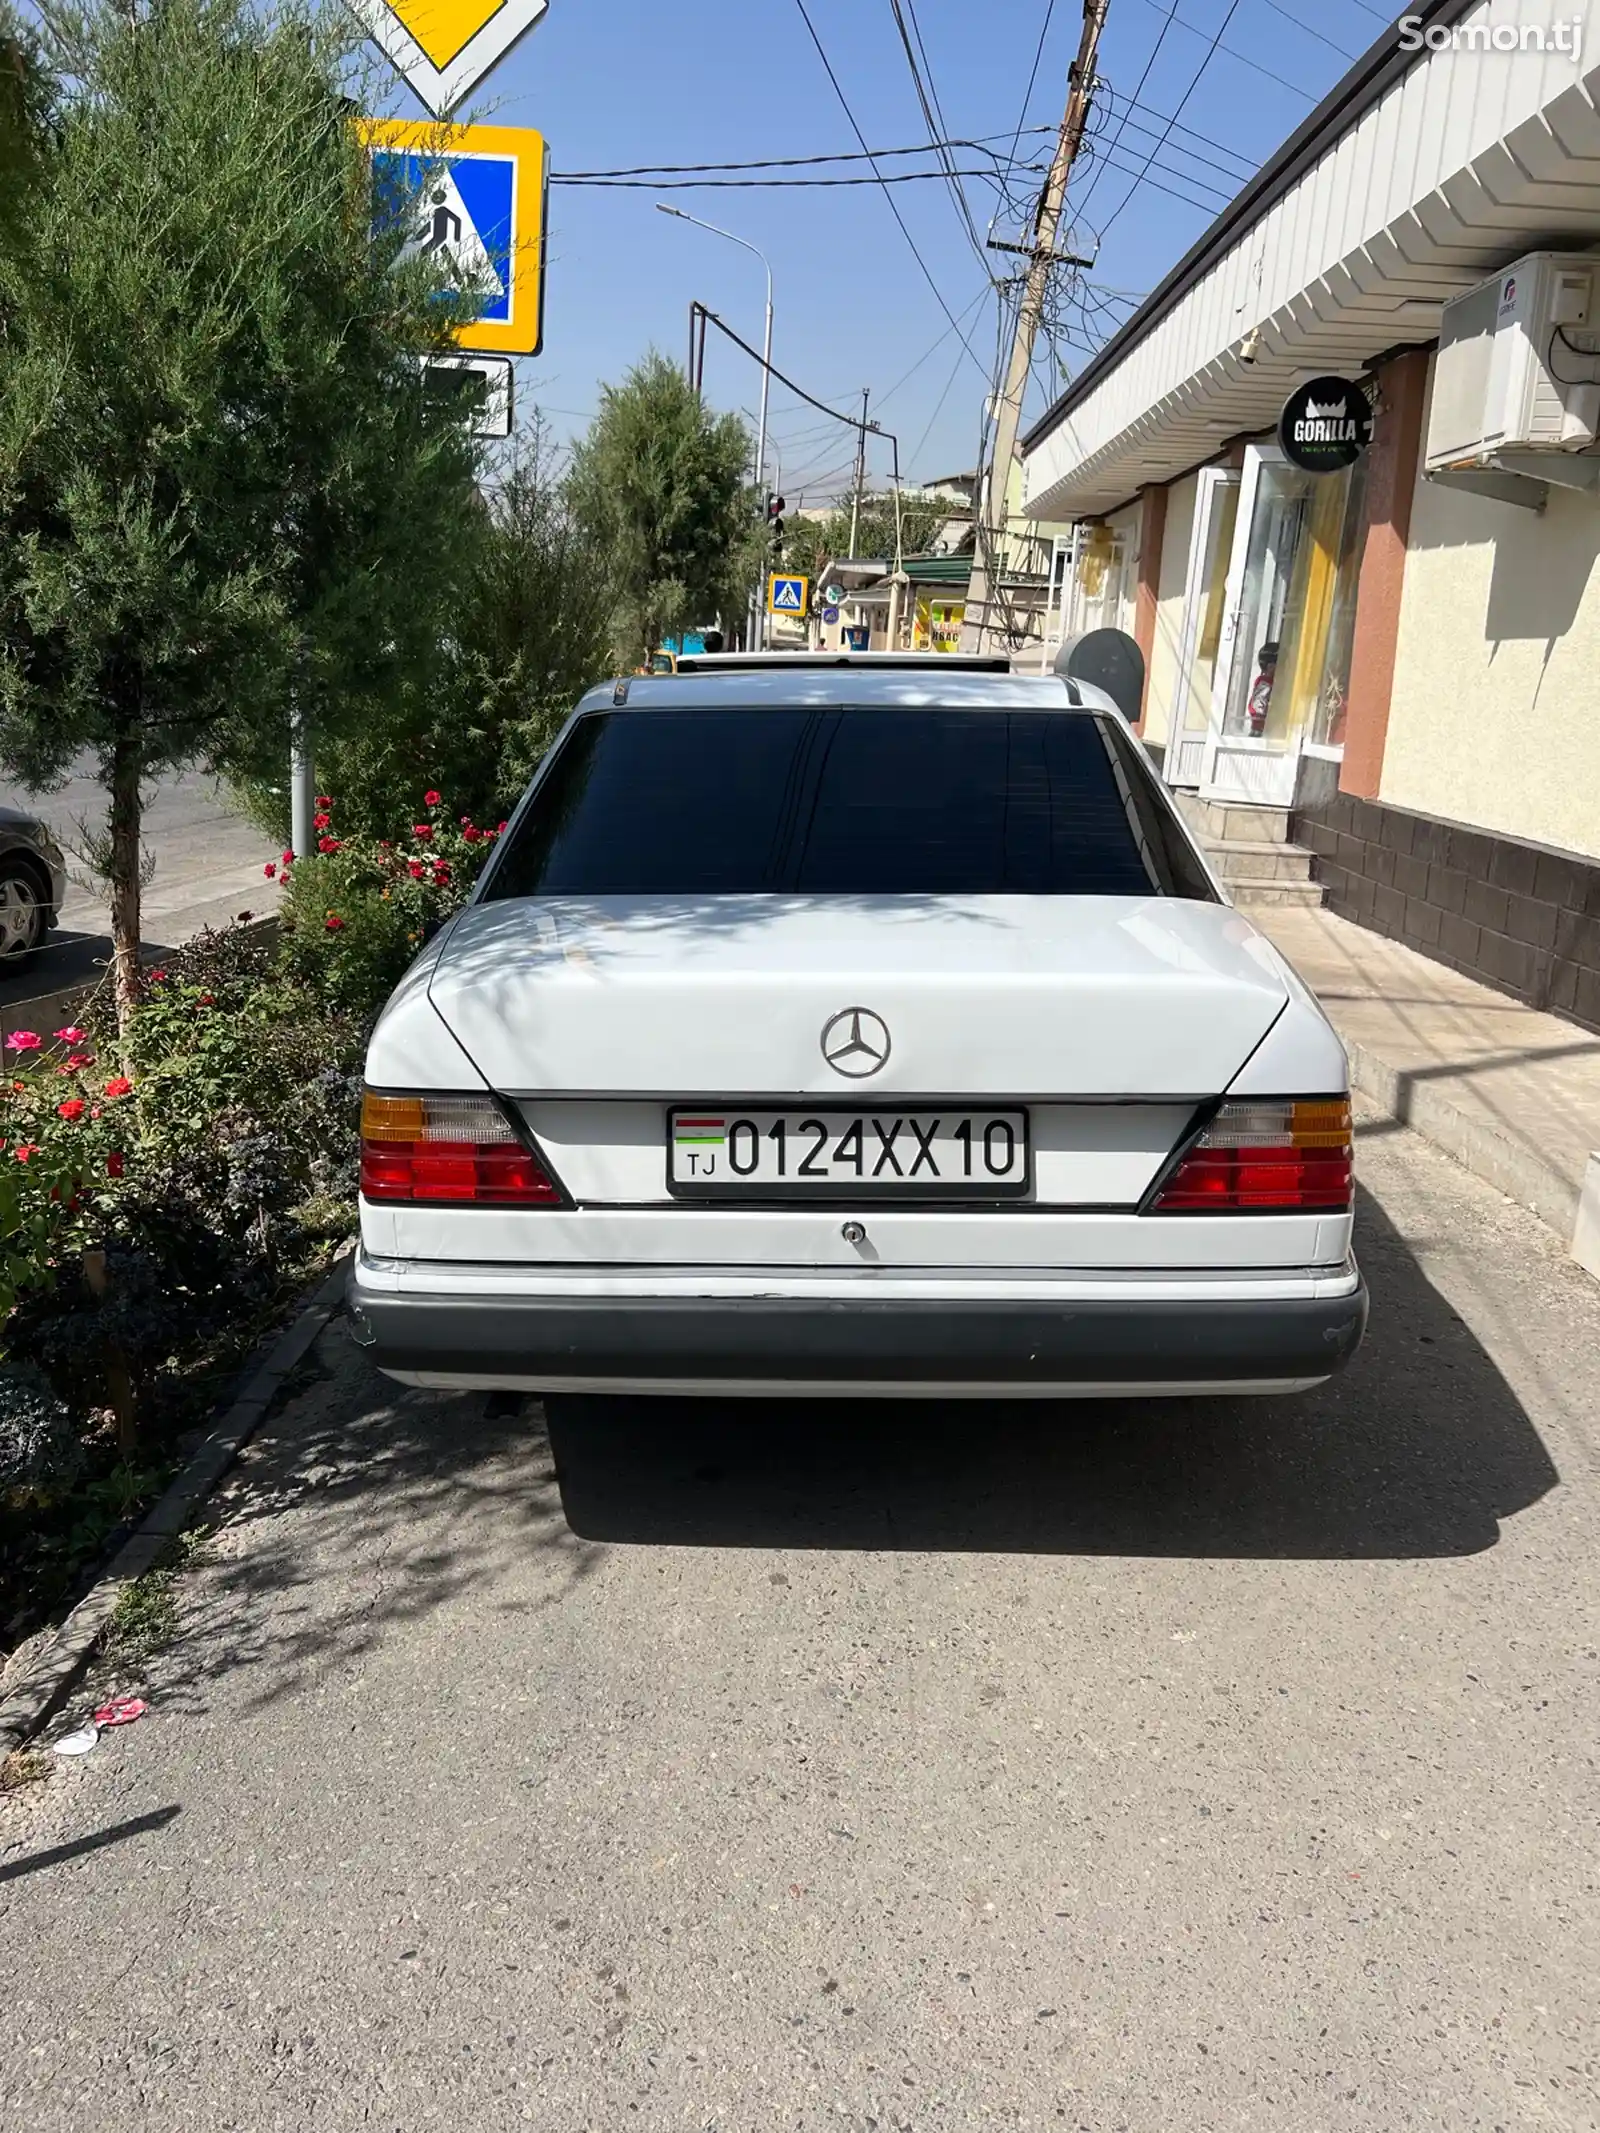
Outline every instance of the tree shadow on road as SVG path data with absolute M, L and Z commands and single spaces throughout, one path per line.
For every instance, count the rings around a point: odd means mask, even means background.
M 565 1512 L 572 1531 L 591 1540 L 666 1545 L 993 1551 L 1100 1555 L 1353 1559 L 1458 1556 L 1493 1546 L 1502 1520 L 1531 1505 L 1560 1479 L 1532 1423 L 1486 1351 L 1432 1284 L 1376 1203 L 1363 1198 L 1360 1247 L 1374 1302 L 1368 1341 L 1347 1374 L 1313 1393 L 1290 1398 L 1065 1402 L 882 1402 L 559 1400 L 547 1402 Z

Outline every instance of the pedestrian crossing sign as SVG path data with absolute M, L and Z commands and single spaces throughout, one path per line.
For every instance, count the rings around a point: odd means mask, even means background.
M 543 342 L 544 233 L 547 160 L 543 136 L 529 129 L 366 120 L 362 126 L 374 160 L 374 213 L 382 222 L 402 217 L 408 229 L 401 258 L 436 257 L 450 268 L 453 287 L 473 300 L 475 317 L 457 329 L 457 343 L 465 350 L 511 356 L 538 354 Z
M 804 618 L 808 610 L 810 581 L 808 577 L 774 574 L 769 577 L 769 611 L 773 616 L 785 615 Z

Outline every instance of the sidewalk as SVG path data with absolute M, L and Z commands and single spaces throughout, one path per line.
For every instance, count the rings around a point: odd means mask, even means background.
M 1355 1088 L 1549 1223 L 1590 1270 L 1600 1276 L 1600 1107 L 1600 1035 L 1527 1007 L 1379 935 L 1320 910 L 1287 908 L 1251 912 L 1312 988 L 1347 1044 Z

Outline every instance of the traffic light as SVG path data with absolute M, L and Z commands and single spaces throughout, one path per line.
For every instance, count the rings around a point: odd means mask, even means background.
M 786 500 L 782 495 L 769 494 L 766 510 L 772 557 L 775 562 L 782 562 L 785 528 L 784 514 L 786 507 Z

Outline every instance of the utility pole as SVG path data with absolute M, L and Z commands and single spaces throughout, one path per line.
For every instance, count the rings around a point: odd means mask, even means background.
M 870 389 L 864 387 L 862 397 L 862 414 L 857 446 L 852 500 L 849 554 L 852 559 L 857 556 L 860 515 L 865 481 L 867 429 Z
M 1036 341 L 1043 316 L 1070 176 L 1082 143 L 1090 111 L 1096 55 L 1110 0 L 1084 0 L 1084 18 L 1078 53 L 1069 71 L 1069 93 L 1054 158 L 1039 202 L 1006 381 L 996 412 L 995 436 L 986 492 L 980 499 L 976 525 L 974 563 L 962 635 L 962 650 L 987 651 L 993 627 L 994 590 L 1000 567 L 1000 544 L 1006 529 L 1010 478 Z

